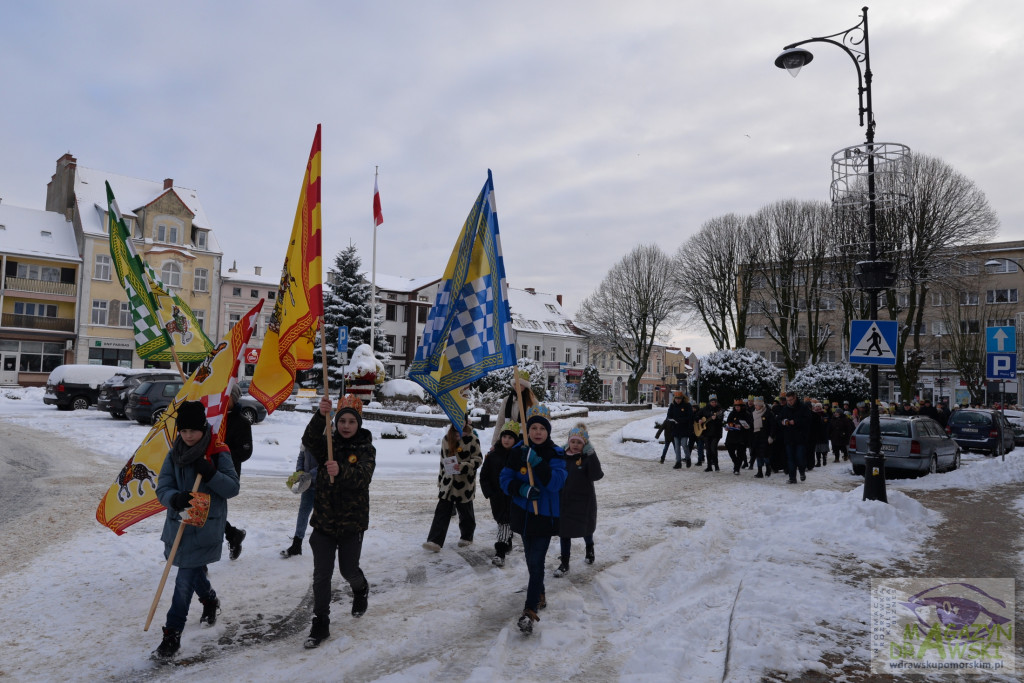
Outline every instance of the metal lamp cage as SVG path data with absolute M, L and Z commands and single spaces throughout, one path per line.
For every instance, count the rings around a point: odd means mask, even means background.
M 893 208 L 909 201 L 909 189 L 908 175 L 910 147 L 899 143 L 882 142 L 849 146 L 832 154 L 832 169 L 831 198 L 834 205 L 852 207 L 864 207 L 868 205 L 869 160 L 873 159 L 875 179 L 884 178 L 883 182 L 876 182 L 875 203 L 878 208 Z

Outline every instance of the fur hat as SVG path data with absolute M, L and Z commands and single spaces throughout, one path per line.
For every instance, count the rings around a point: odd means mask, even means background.
M 362 427 L 362 415 L 363 405 L 360 398 L 351 394 L 346 394 L 338 400 L 337 411 L 335 417 L 335 425 L 340 416 L 345 413 L 355 416 L 358 427 Z
M 203 431 L 208 426 L 205 407 L 201 401 L 184 401 L 178 408 L 176 416 L 176 425 L 178 430 L 186 429 Z
M 551 416 L 550 409 L 543 404 L 537 404 L 527 409 L 527 428 L 536 423 L 542 425 L 550 436 L 551 430 L 551 425 L 550 420 Z
M 585 443 L 589 442 L 589 435 L 586 427 L 584 423 L 580 422 L 575 425 L 568 433 L 567 441 L 575 437 L 582 439 Z
M 673 392 L 673 397 L 676 398 L 682 398 L 683 396 L 683 392 L 681 391 L 677 391 Z
M 499 438 L 506 433 L 511 434 L 514 438 L 518 439 L 520 434 L 521 427 L 519 422 L 509 420 L 502 426 L 499 434 Z

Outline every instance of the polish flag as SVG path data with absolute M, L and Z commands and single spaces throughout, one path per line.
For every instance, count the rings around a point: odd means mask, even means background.
M 383 221 L 381 205 L 376 174 L 375 177 L 374 184 L 373 205 L 374 223 L 375 227 L 379 226 Z

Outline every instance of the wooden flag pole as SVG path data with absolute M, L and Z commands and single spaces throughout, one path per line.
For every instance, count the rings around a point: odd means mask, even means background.
M 179 528 L 171 548 L 160 580 L 158 588 L 150 609 L 144 627 L 144 631 L 148 631 L 155 613 L 171 567 L 181 540 L 185 526 L 184 522 L 179 522 Z M 193 494 L 197 492 L 201 481 L 201 475 L 197 475 L 192 490 Z
M 526 433 L 525 416 L 525 410 L 523 406 L 522 390 L 519 386 L 518 379 L 518 367 L 514 365 L 513 376 L 513 389 L 516 393 L 518 401 L 518 408 L 520 420 L 520 433 L 524 443 L 529 449 L 529 441 Z M 530 487 L 534 487 L 535 483 L 532 468 L 527 458 L 527 470 Z M 535 515 L 539 515 L 539 510 L 538 501 L 532 501 Z
M 322 357 L 323 379 L 323 389 L 325 397 L 330 398 L 328 376 L 328 368 L 326 348 L 325 325 L 325 320 L 321 316 L 320 323 L 320 330 Z M 332 436 L 333 428 L 332 419 L 334 411 L 330 410 L 327 416 L 328 422 L 326 428 L 327 450 L 327 457 L 328 461 L 333 461 L 333 451 Z M 330 475 L 330 483 L 334 484 L 334 477 Z

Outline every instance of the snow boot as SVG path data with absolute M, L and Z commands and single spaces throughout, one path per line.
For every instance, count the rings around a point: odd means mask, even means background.
M 352 617 L 360 617 L 367 611 L 368 601 L 369 586 L 364 577 L 364 589 L 357 591 L 353 588 Z
M 569 560 L 566 558 L 560 558 L 560 563 L 558 567 L 554 572 L 553 575 L 556 578 L 560 578 L 569 573 Z
M 492 565 L 496 567 L 503 567 L 505 564 L 505 557 L 500 554 L 496 554 L 491 561 Z
M 680 463 L 676 463 L 673 467 L 673 469 L 682 469 L 682 464 Z
M 542 593 L 539 598 L 537 610 L 539 611 L 545 609 L 547 605 L 546 598 L 546 594 Z
M 763 478 L 763 473 L 759 468 L 759 470 L 754 476 L 754 478 Z
M 535 611 L 528 609 L 524 609 L 517 623 L 518 627 L 523 634 L 530 634 L 533 630 L 533 622 L 539 621 L 539 617 Z
M 587 564 L 593 564 L 595 559 L 594 550 L 594 545 L 586 545 L 585 560 Z
M 458 542 L 458 547 L 466 547 L 470 545 L 474 542 L 470 539 L 460 538 Z
M 280 553 L 281 557 L 286 559 L 293 556 L 302 554 L 302 539 L 298 537 L 294 537 L 291 546 Z
M 237 560 L 242 551 L 242 543 L 246 535 L 246 530 L 234 528 L 233 531 L 228 539 L 229 547 L 229 556 L 230 560 Z
M 310 649 L 318 647 L 321 642 L 329 637 L 329 618 L 314 616 L 310 633 L 304 643 L 305 649 Z
M 687 468 L 690 468 L 692 464 L 692 462 L 690 458 L 686 458 L 684 461 Z
M 439 544 L 429 541 L 426 542 L 421 545 L 425 549 L 436 553 L 440 552 L 441 548 Z
M 220 602 L 214 591 L 209 598 L 200 598 L 200 602 L 203 606 L 203 610 L 200 619 L 200 623 L 207 623 L 211 626 L 215 625 L 220 606 Z
M 174 656 L 180 648 L 180 642 L 181 632 L 172 630 L 163 626 L 163 639 L 157 649 L 153 651 L 152 656 L 156 659 L 168 659 Z

